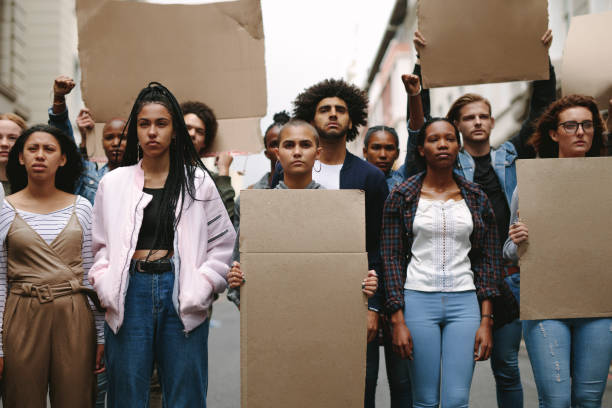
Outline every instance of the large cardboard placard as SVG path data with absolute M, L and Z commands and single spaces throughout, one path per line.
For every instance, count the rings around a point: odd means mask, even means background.
M 427 88 L 510 81 L 549 79 L 547 48 L 539 41 L 548 28 L 547 0 L 419 0 L 418 9 L 418 22 L 419 30 L 427 40 L 427 46 L 420 53 L 422 67 L 423 87 Z
M 247 154 L 258 153 L 264 149 L 263 140 L 260 125 L 260 118 L 243 118 L 239 119 L 232 119 L 218 120 L 218 130 L 217 135 L 209 149 L 207 149 L 206 156 L 214 156 L 221 152 L 230 152 L 234 154 Z
M 111 0 L 77 0 L 77 11 L 79 38 L 79 56 L 81 65 L 83 98 L 87 107 L 91 109 L 97 121 L 102 122 L 118 116 L 127 117 L 138 92 L 151 81 L 159 81 L 173 92 L 179 101 L 195 100 L 204 102 L 211 106 L 219 119 L 252 118 L 265 116 L 267 100 L 262 17 L 259 0 L 243 0 L 231 2 L 195 5 L 169 5 Z
M 612 11 L 609 12 L 573 17 L 565 44 L 562 68 L 562 89 L 563 95 L 580 94 L 593 96 L 597 101 L 600 110 L 607 109 L 609 100 L 612 99 L 612 54 L 603 50 L 601 46 L 602 41 L 607 41 L 610 37 L 610 27 L 612 27 Z
M 243 190 L 241 196 L 241 266 L 246 276 L 246 282 L 241 291 L 241 399 L 243 408 L 322 408 L 357 407 L 362 405 L 365 376 L 367 301 L 361 292 L 360 283 L 367 270 L 367 255 L 365 251 L 365 217 L 363 192 L 352 190 Z
M 272 192 L 264 190 L 242 190 L 241 195 L 241 204 L 240 251 L 252 253 L 365 253 L 365 194 L 355 190 L 273 190 Z M 282 219 L 291 222 L 278 222 Z
M 526 246 L 520 248 L 521 286 L 521 320 L 530 320 L 612 316 L 612 269 L 610 265 L 610 243 L 612 239 L 610 212 L 612 205 L 612 158 L 596 158 L 553 159 L 519 160 L 517 166 L 519 189 L 520 218 L 529 226 L 529 240 Z

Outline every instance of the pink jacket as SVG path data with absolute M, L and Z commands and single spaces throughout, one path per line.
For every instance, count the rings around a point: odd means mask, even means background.
M 185 332 L 189 332 L 205 321 L 208 316 L 208 309 L 212 302 L 213 293 L 221 293 L 226 287 L 228 270 L 236 234 L 229 217 L 212 179 L 202 171 L 198 169 L 195 182 L 197 201 L 192 200 L 186 192 L 182 213 L 174 238 L 175 285 L 173 299 L 175 307 L 184 326 Z M 119 168 L 105 175 L 99 185 L 93 209 L 92 241 L 94 256 L 94 263 L 89 272 L 89 278 L 106 310 L 106 321 L 115 334 L 123 323 L 125 298 L 129 281 L 129 265 L 135 249 L 145 207 L 153 197 L 143 192 L 144 174 L 140 164 L 132 166 Z

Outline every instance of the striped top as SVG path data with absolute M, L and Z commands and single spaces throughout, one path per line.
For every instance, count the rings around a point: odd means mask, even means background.
M 17 210 L 24 221 L 49 244 L 53 241 L 56 237 L 66 226 L 74 209 L 83 232 L 82 256 L 84 273 L 83 278 L 83 285 L 91 288 L 88 278 L 88 272 L 93 263 L 93 255 L 91 245 L 91 233 L 92 207 L 88 200 L 77 195 L 76 204 L 47 214 L 40 214 Z M 7 249 L 5 244 L 6 236 L 15 217 L 15 208 L 4 199 L 3 207 L 0 211 L 0 314 L 3 317 L 8 289 L 7 272 Z M 104 314 L 98 311 L 90 301 L 90 306 L 94 314 L 98 344 L 104 344 Z M 3 356 L 2 339 L 0 335 L 0 356 Z M 0 318 L 0 333 L 2 330 L 3 319 Z

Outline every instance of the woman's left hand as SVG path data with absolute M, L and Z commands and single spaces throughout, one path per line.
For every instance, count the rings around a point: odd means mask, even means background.
M 378 286 L 378 279 L 375 270 L 370 270 L 365 278 L 362 282 L 362 292 L 369 298 L 373 296 L 377 290 Z
M 483 319 L 480 326 L 476 332 L 474 350 L 474 361 L 484 361 L 490 358 L 492 350 L 493 345 L 492 326 L 487 319 Z
M 105 371 L 106 370 L 104 360 L 104 344 L 99 344 L 97 345 L 96 354 L 96 363 L 95 367 L 94 374 L 99 374 Z

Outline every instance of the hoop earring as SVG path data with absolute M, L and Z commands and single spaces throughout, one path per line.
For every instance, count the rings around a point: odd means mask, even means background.
M 316 161 L 315 164 L 314 171 L 318 173 L 321 171 L 321 163 L 319 160 L 319 169 L 316 169 Z

